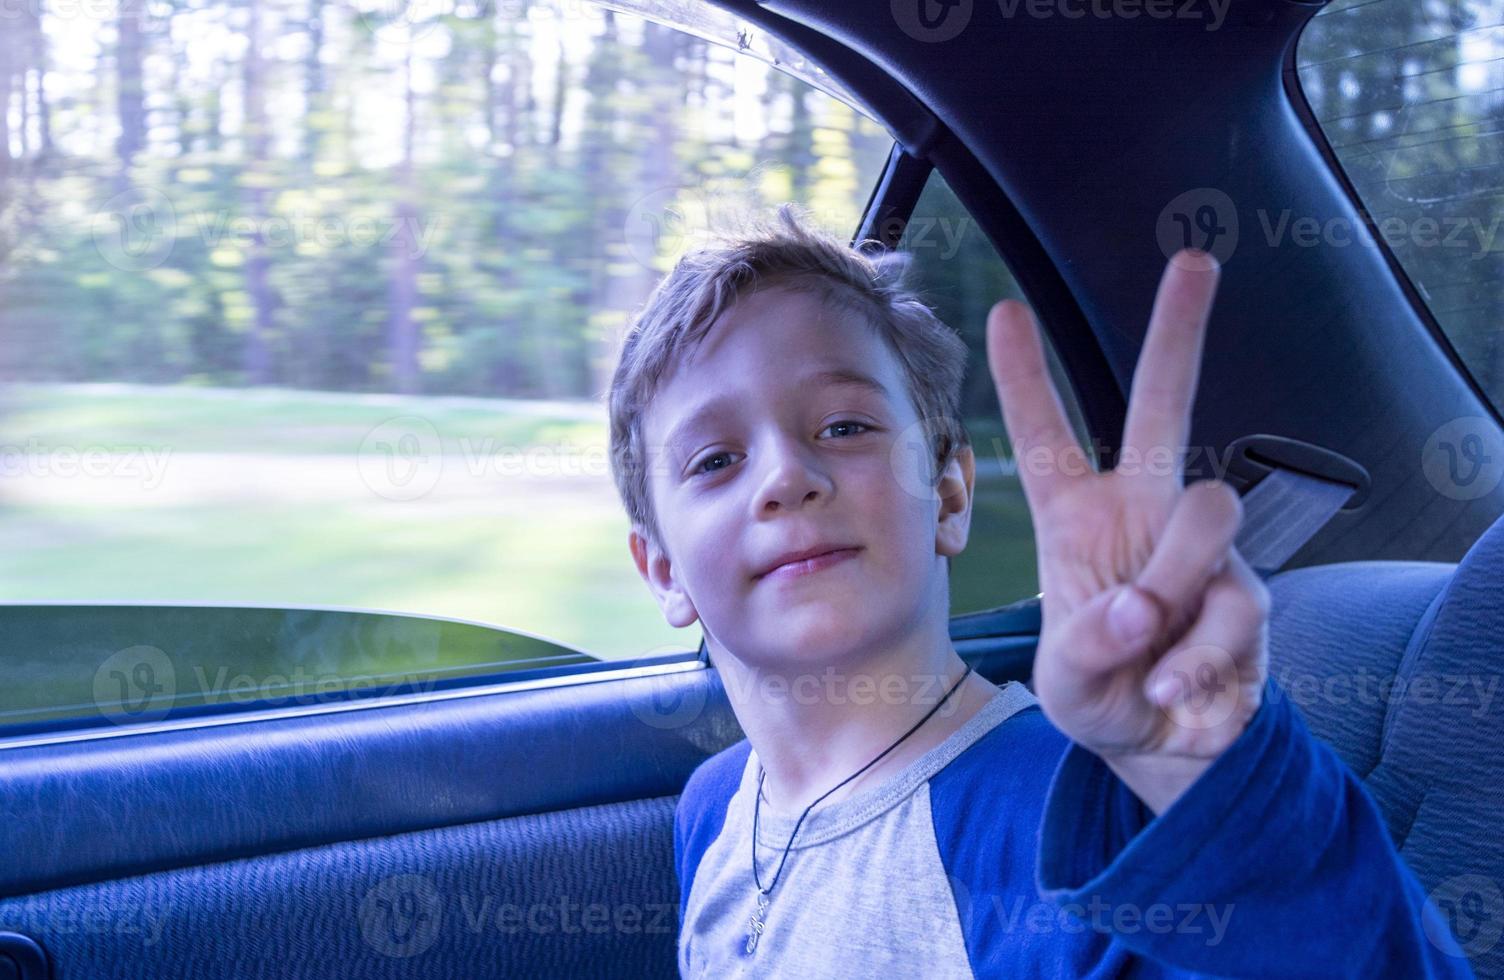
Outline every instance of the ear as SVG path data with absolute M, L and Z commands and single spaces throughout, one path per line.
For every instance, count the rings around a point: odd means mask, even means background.
M 971 518 L 974 487 L 975 459 L 973 448 L 968 445 L 958 450 L 942 472 L 936 488 L 939 509 L 936 536 L 936 549 L 938 554 L 948 556 L 960 555 L 967 543 Z
M 639 572 L 660 606 L 669 625 L 677 628 L 687 626 L 697 621 L 698 614 L 682 584 L 675 577 L 672 563 L 665 551 L 652 541 L 639 526 L 634 525 L 629 533 L 629 549 Z

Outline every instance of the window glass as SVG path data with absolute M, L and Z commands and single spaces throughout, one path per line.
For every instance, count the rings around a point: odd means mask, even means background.
M 699 630 L 667 627 L 626 551 L 628 524 L 609 475 L 604 397 L 621 331 L 661 275 L 721 206 L 799 201 L 850 235 L 893 144 L 885 130 L 825 91 L 694 35 L 571 0 L 418 4 L 310 0 L 218 0 L 167 4 L 19 5 L 0 40 L 0 422 L 0 601 L 376 609 L 499 625 L 612 661 L 698 647 Z M 358 668 L 376 677 L 406 668 L 399 658 Z
M 911 282 L 944 322 L 959 332 L 972 350 L 961 397 L 963 418 L 976 456 L 974 511 L 968 546 L 951 564 L 951 610 L 953 615 L 998 606 L 1038 593 L 1033 530 L 987 361 L 985 339 L 987 316 L 993 304 L 1004 298 L 1025 298 L 998 253 L 937 172 L 931 174 L 898 246 L 912 256 Z M 1046 339 L 1046 350 L 1053 378 L 1082 446 L 1092 450 L 1072 388 Z
M 1384 242 L 1391 249 L 1475 379 L 1496 407 L 1504 408 L 1504 239 L 1504 60 L 1504 5 L 1494 0 L 1335 0 L 1315 16 L 1303 33 L 1298 48 L 1299 76 L 1304 95 L 1375 225 L 1359 242 Z

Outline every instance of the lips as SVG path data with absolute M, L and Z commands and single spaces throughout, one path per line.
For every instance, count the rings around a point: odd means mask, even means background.
M 823 544 L 786 553 L 776 559 L 761 572 L 756 575 L 756 579 L 764 578 L 773 572 L 786 567 L 809 561 L 810 559 L 830 557 L 839 560 L 849 557 L 859 550 L 859 546 L 836 544 Z M 835 562 L 823 561 L 815 564 L 819 567 L 825 567 Z

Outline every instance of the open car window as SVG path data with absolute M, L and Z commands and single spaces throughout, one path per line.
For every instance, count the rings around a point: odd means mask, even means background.
M 1005 298 L 1026 298 L 992 243 L 937 170 L 929 174 L 897 248 L 910 256 L 910 282 L 943 321 L 962 335 L 970 351 L 961 398 L 962 418 L 976 458 L 973 511 L 966 549 L 952 560 L 950 583 L 951 613 L 957 615 L 993 608 L 1035 595 L 1039 591 L 1033 526 L 986 356 L 986 320 L 992 305 Z M 1093 449 L 1073 389 L 1047 338 L 1044 344 L 1052 378 L 1081 444 L 1090 453 Z
M 1498 411 L 1504 407 L 1504 174 L 1504 6 L 1488 0 L 1451 0 L 1422 4 L 1397 0 L 1335 0 L 1314 17 L 1301 36 L 1296 59 L 1302 91 L 1372 221 L 1367 227 L 1349 228 L 1339 221 L 1319 221 L 1313 216 L 1271 216 L 1265 231 L 1288 234 L 1291 241 L 1326 247 L 1389 247 L 1476 382 Z
M 2 712 L 72 705 L 89 714 L 91 675 L 127 705 L 154 691 L 162 670 L 107 660 L 126 648 L 162 651 L 186 704 L 197 678 L 249 675 L 250 690 L 271 691 L 293 671 L 276 653 L 304 649 L 278 632 L 314 623 L 397 638 L 320 667 L 321 676 L 403 677 L 432 668 L 450 678 L 476 671 L 693 654 L 699 629 L 667 626 L 627 554 L 627 520 L 609 475 L 604 397 L 622 330 L 674 258 L 734 208 L 799 201 L 824 228 L 850 236 L 893 146 L 889 133 L 833 93 L 705 37 L 585 3 L 348 4 L 314 0 L 213 0 L 193 5 L 30 6 L 0 40 L 16 80 L 0 102 L 0 362 L 0 598 L 17 617 L 152 605 L 161 617 L 92 613 L 101 628 L 64 658 L 36 649 L 32 684 L 10 688 Z M 342 611 L 258 620 L 255 642 L 174 647 L 167 620 L 180 639 L 195 607 L 201 623 L 250 622 L 249 609 Z M 453 647 L 425 646 L 411 620 L 360 618 L 360 609 L 444 622 Z M 493 625 L 536 643 L 479 643 L 463 624 Z

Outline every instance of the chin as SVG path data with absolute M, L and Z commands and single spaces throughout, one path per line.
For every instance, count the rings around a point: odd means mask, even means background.
M 780 667 L 824 668 L 861 659 L 863 653 L 872 647 L 871 632 L 864 616 L 870 614 L 865 608 L 852 613 L 831 607 L 813 606 L 791 611 L 777 620 L 777 634 L 768 638 L 769 660 L 776 660 Z

